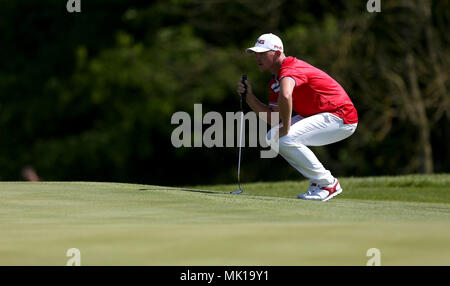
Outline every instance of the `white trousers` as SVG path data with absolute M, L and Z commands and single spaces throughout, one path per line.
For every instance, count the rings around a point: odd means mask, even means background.
M 334 179 L 330 171 L 326 169 L 314 154 L 307 146 L 321 146 L 331 144 L 342 140 L 353 134 L 358 124 L 344 124 L 342 119 L 330 113 L 321 113 L 305 118 L 298 115 L 291 118 L 291 126 L 288 134 L 282 137 L 276 142 L 279 125 L 271 129 L 267 135 L 267 143 L 281 155 L 298 171 L 312 182 L 322 185 L 327 185 L 332 183 Z M 273 148 L 276 143 L 277 148 Z

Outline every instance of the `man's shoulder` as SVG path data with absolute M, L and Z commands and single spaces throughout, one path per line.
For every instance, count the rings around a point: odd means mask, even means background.
M 289 56 L 284 59 L 281 67 L 282 69 L 285 68 L 309 68 L 313 67 L 313 66 L 306 62 L 295 57 Z
M 317 76 L 318 75 L 322 76 L 324 72 L 320 69 L 304 61 L 294 57 L 286 57 L 281 67 L 279 74 L 279 78 L 292 74 L 300 75 L 308 77 L 316 75 Z
M 278 74 L 278 78 L 280 79 L 284 77 L 291 76 L 295 76 L 300 77 L 304 76 L 308 73 L 312 66 L 305 62 L 294 57 L 290 56 L 285 58 L 284 59 Z

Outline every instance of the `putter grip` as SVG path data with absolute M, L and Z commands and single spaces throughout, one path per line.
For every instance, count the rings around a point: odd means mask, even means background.
M 247 76 L 248 75 L 244 74 L 243 73 L 241 82 L 244 84 L 245 90 L 241 95 L 243 99 L 244 98 L 245 99 L 247 92 L 247 86 L 245 82 L 247 80 Z

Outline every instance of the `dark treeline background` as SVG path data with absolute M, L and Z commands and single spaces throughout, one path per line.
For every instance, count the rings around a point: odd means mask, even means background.
M 338 176 L 357 176 L 444 172 L 450 172 L 450 110 L 449 87 L 450 69 L 449 34 L 450 4 L 445 0 L 381 0 L 381 13 L 368 13 L 365 0 L 269 1 L 205 1 L 183 0 L 164 1 L 112 0 L 81 0 L 82 13 L 67 13 L 65 0 L 2 0 L 0 10 L 0 180 L 22 180 L 21 171 L 24 166 L 33 166 L 44 180 L 74 180 L 127 182 L 174 185 L 226 183 L 236 182 L 238 148 L 173 148 L 170 139 L 175 125 L 170 124 L 172 114 L 177 111 L 193 112 L 194 103 L 203 103 L 203 111 L 234 112 L 239 110 L 239 99 L 235 89 L 241 74 L 247 72 L 255 93 L 263 101 L 267 101 L 269 92 L 267 86 L 270 74 L 259 72 L 252 56 L 244 53 L 245 48 L 252 46 L 259 34 L 271 32 L 281 36 L 287 54 L 300 58 L 322 69 L 334 77 L 346 90 L 357 107 L 360 120 L 357 132 L 347 140 L 329 146 L 312 148 L 322 162 Z M 274 159 L 259 159 L 259 148 L 247 148 L 243 151 L 242 180 L 247 182 L 303 178 L 279 156 Z

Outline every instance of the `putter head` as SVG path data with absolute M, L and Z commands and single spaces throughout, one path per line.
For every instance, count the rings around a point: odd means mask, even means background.
M 236 190 L 230 193 L 231 194 L 241 194 L 243 192 L 242 189 L 237 189 L 239 190 Z

